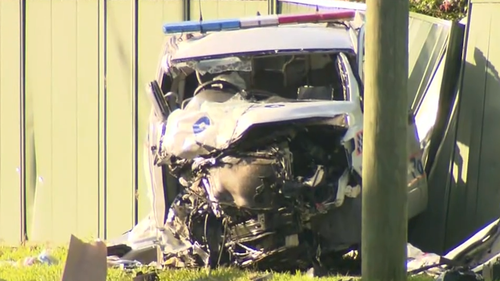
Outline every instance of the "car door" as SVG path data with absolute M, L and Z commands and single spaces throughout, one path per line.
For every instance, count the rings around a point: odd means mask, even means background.
M 409 194 L 408 199 L 408 216 L 411 218 L 417 215 L 425 210 L 427 206 L 428 195 L 427 176 L 425 173 L 423 159 L 423 150 L 420 145 L 420 141 L 413 113 L 409 112 L 409 125 L 407 133 L 407 141 L 409 157 L 408 174 L 408 190 Z
M 424 211 L 427 206 L 428 195 L 427 178 L 424 171 L 425 163 L 423 163 L 423 149 L 421 148 L 419 136 L 414 117 L 409 108 L 408 109 L 408 124 L 407 143 L 409 156 L 408 173 L 408 212 L 409 218 L 413 217 Z M 357 57 L 356 57 L 358 72 L 361 81 L 364 81 L 365 44 L 365 23 L 356 31 L 356 47 Z M 362 131 L 359 136 L 362 140 Z
M 351 163 L 352 169 L 360 175 L 362 174 L 362 144 L 363 122 L 363 114 L 361 108 L 360 86 L 355 76 L 355 75 L 347 57 L 344 53 L 340 53 L 336 62 L 338 69 L 341 74 L 342 82 L 346 87 L 348 91 L 347 95 L 349 101 L 359 106 L 351 112 L 353 118 L 349 118 L 349 129 L 344 137 L 344 141 L 354 140 L 355 144 L 354 149 L 351 153 Z
M 144 170 L 148 187 L 151 204 L 151 208 L 157 227 L 161 228 L 164 226 L 166 209 L 165 202 L 163 168 L 155 164 L 156 154 L 158 149 L 157 144 L 162 132 L 162 128 L 170 112 L 158 82 L 155 80 L 148 84 L 147 94 L 152 106 L 148 122 L 148 132 L 143 146 L 144 160 Z

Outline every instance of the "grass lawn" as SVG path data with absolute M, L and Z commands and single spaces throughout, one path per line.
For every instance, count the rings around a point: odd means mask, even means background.
M 58 281 L 60 280 L 67 252 L 65 248 L 55 248 L 50 250 L 51 255 L 56 258 L 59 262 L 55 265 L 14 266 L 3 264 L 4 261 L 21 261 L 30 256 L 36 256 L 44 249 L 39 247 L 26 247 L 12 248 L 0 246 L 0 281 Z M 159 273 L 161 280 L 205 281 L 222 280 L 236 280 L 240 281 L 253 279 L 254 277 L 267 275 L 265 273 L 251 272 L 228 268 L 221 268 L 223 269 L 213 270 L 209 275 L 208 271 L 203 269 L 197 270 L 164 270 Z M 296 272 L 295 274 L 272 274 L 272 278 L 265 280 L 269 281 L 302 280 L 334 281 L 343 280 L 348 280 L 351 278 L 339 276 L 337 277 L 315 278 L 308 277 Z M 108 280 L 131 280 L 133 275 L 128 274 L 119 269 L 108 269 Z M 409 278 L 412 281 L 429 281 L 434 279 L 422 276 Z

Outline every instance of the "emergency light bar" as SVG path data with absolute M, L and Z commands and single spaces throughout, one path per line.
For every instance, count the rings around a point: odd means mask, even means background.
M 166 34 L 190 32 L 209 32 L 216 31 L 240 29 L 256 27 L 277 26 L 283 24 L 306 23 L 310 23 L 325 22 L 339 20 L 349 20 L 353 19 L 355 15 L 355 11 L 349 10 L 337 11 L 305 14 L 285 15 L 274 15 L 260 16 L 237 19 L 214 20 L 202 21 L 188 21 L 163 25 L 163 32 Z

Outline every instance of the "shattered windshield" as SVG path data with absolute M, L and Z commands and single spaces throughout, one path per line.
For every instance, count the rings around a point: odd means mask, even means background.
M 221 86 L 213 81 L 226 81 L 223 91 L 230 91 L 231 86 L 227 83 L 234 85 L 241 90 L 252 92 L 258 91 L 269 96 L 274 95 L 291 100 L 347 100 L 348 94 L 347 70 L 350 66 L 339 60 L 339 53 L 310 52 L 302 54 L 290 54 L 282 53 L 269 55 L 251 55 L 239 56 L 231 55 L 221 58 L 177 62 L 171 65 L 169 72 L 174 78 L 178 76 L 185 77 L 184 91 L 181 95 L 183 100 L 189 99 L 201 91 Z

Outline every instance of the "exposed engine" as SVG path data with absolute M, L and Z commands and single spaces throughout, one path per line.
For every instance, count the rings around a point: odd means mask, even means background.
M 348 128 L 322 120 L 310 120 L 300 122 L 270 123 L 253 127 L 239 140 L 223 151 L 207 157 L 198 157 L 191 161 L 171 156 L 168 162 L 169 170 L 185 188 L 174 201 L 170 209 L 166 224 L 180 240 L 188 241 L 195 247 L 169 256 L 186 266 L 215 266 L 223 264 L 233 264 L 243 267 L 255 267 L 259 269 L 288 270 L 309 268 L 313 262 L 321 262 L 321 257 L 329 253 L 346 249 L 359 241 L 360 203 L 360 177 L 349 168 L 349 153 L 340 141 Z

